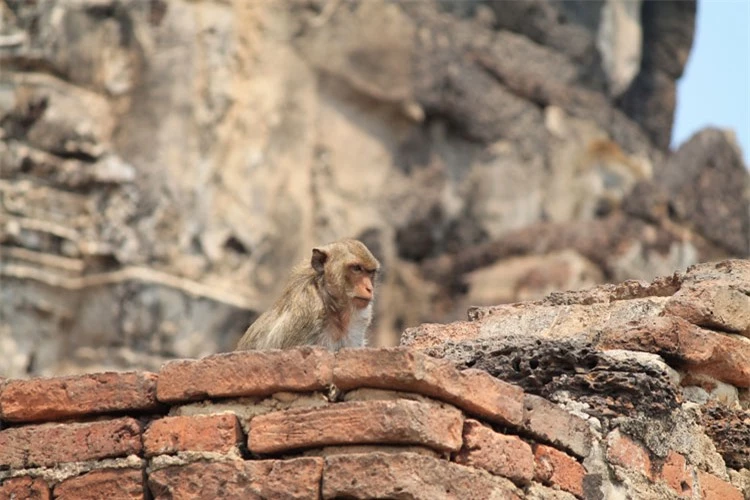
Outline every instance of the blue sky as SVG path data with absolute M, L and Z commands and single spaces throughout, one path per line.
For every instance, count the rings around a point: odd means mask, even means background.
M 677 106 L 672 141 L 675 148 L 703 127 L 710 126 L 733 129 L 741 146 L 746 166 L 750 167 L 750 0 L 699 0 L 695 37 L 686 70 L 678 84 Z

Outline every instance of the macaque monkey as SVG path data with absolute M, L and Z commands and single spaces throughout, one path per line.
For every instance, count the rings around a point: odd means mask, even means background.
M 375 279 L 381 265 L 362 242 L 351 239 L 344 239 L 312 250 L 311 261 L 300 264 L 293 270 L 280 298 L 248 328 L 238 345 L 236 350 L 263 349 L 282 349 L 305 345 L 319 345 L 335 351 L 343 347 L 360 347 L 366 344 L 366 332 L 371 322 Z

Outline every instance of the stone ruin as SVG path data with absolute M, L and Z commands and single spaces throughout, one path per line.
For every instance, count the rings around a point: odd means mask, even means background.
M 169 361 L 157 372 L 97 373 L 64 377 L 5 380 L 0 387 L 0 498 L 138 498 L 214 498 L 605 499 L 742 499 L 750 495 L 750 261 L 737 260 L 700 265 L 650 283 L 632 282 L 552 295 L 541 301 L 470 310 L 470 321 L 424 326 L 405 332 L 403 347 L 378 349 L 349 349 L 333 353 L 317 348 L 238 352 Z

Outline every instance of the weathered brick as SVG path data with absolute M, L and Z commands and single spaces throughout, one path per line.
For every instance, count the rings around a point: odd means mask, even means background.
M 406 400 L 393 401 L 376 401 L 343 403 L 317 408 L 304 408 L 280 411 L 258 416 L 251 420 L 248 441 L 249 450 L 258 453 L 273 453 L 295 449 L 348 444 L 405 444 L 422 445 L 439 450 L 457 451 L 461 446 L 463 415 L 455 408 L 443 408 L 438 405 Z
M 739 490 L 729 483 L 709 473 L 702 471 L 698 471 L 698 478 L 700 485 L 702 500 L 743 500 L 743 495 Z
M 56 465 L 60 463 L 119 457 L 141 453 L 141 426 L 134 418 L 120 418 L 116 419 L 86 423 L 50 424 L 41 424 L 10 428 L 0 431 L 0 468 L 5 467 L 15 468 Z
M 160 370 L 157 386 L 157 398 L 163 402 L 173 402 L 222 397 L 255 396 L 264 396 L 283 391 L 314 391 L 326 388 L 332 381 L 333 354 L 328 351 L 320 348 L 305 347 L 291 350 L 251 351 L 241 351 L 214 355 L 197 360 L 176 360 L 165 363 Z
M 215 415 L 181 416 L 167 417 L 153 421 L 144 433 L 144 450 L 147 457 L 164 454 L 172 454 L 183 451 L 204 451 L 222 453 L 228 453 L 237 448 L 243 436 L 235 414 L 226 413 Z
M 607 457 L 610 462 L 639 472 L 652 479 L 652 465 L 648 451 L 640 445 L 621 433 L 616 429 L 607 436 Z
M 148 479 L 149 488 L 155 500 L 168 499 L 226 499 L 232 498 L 253 499 L 312 499 L 319 498 L 323 459 L 314 457 L 285 460 L 269 460 L 235 461 L 212 463 L 198 462 L 186 465 L 172 466 L 152 472 Z
M 667 302 L 665 309 L 669 314 L 681 317 L 694 324 L 714 330 L 732 332 L 740 334 L 750 338 L 750 297 L 746 294 L 736 285 L 743 282 L 731 280 L 727 281 L 719 280 L 686 285 L 682 286 Z
M 585 475 L 585 468 L 573 458 L 563 452 L 551 447 L 543 445 L 537 445 L 534 450 L 535 466 L 535 478 L 540 482 L 557 487 L 579 497 L 583 497 L 583 479 Z
M 9 380 L 0 394 L 0 418 L 14 422 L 32 422 L 56 420 L 63 418 L 122 411 L 136 411 L 153 410 L 161 407 L 156 399 L 156 374 L 145 372 L 131 372 L 127 373 L 102 373 L 77 376 L 52 378 L 41 378 L 26 380 Z
M 693 482 L 691 469 L 688 466 L 685 458 L 680 454 L 671 450 L 661 468 L 659 477 L 669 485 L 679 496 L 692 497 Z
M 79 476 L 70 478 L 65 480 L 54 488 L 54 495 L 56 500 L 99 500 L 103 499 L 114 500 L 143 500 L 145 496 L 144 474 L 141 469 L 103 469 L 89 472 Z
M 586 458 L 591 450 L 592 438 L 591 431 L 587 422 L 577 416 L 573 415 L 547 400 L 536 395 L 526 394 L 524 398 L 524 409 L 523 428 L 536 438 L 562 448 L 580 458 Z
M 531 447 L 525 442 L 516 436 L 508 436 L 494 431 L 475 420 L 466 420 L 463 435 L 464 443 L 463 447 L 456 457 L 456 463 L 482 468 L 493 474 L 507 477 L 517 484 L 528 484 L 534 477 L 534 457 Z
M 625 349 L 649 352 L 678 361 L 693 373 L 705 374 L 738 387 L 746 388 L 750 387 L 750 342 L 740 336 L 733 336 L 700 328 L 681 318 L 669 315 L 645 319 L 627 328 L 618 327 L 603 331 L 600 340 L 600 347 L 607 349 Z
M 521 388 L 499 380 L 480 370 L 457 370 L 450 362 L 433 358 L 404 348 L 382 349 L 344 349 L 336 353 L 333 377 L 335 386 L 343 390 L 365 387 L 414 392 L 433 397 L 452 404 L 470 413 L 497 423 L 520 426 L 523 418 L 523 392 Z
M 367 454 L 336 455 L 325 458 L 322 486 L 324 499 L 339 498 L 407 498 L 415 500 L 454 499 L 482 500 L 486 499 L 515 500 L 523 498 L 523 493 L 519 490 L 507 479 L 492 475 L 483 470 L 460 465 L 444 460 L 410 453 L 396 454 L 373 453 Z
M 11 478 L 4 481 L 0 486 L 0 499 L 15 500 L 50 500 L 51 496 L 50 489 L 44 480 L 40 478 L 34 478 L 27 476 L 20 476 L 22 477 Z

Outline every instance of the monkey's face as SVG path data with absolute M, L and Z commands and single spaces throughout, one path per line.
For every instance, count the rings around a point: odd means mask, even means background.
M 340 300 L 345 300 L 354 307 L 358 309 L 363 309 L 369 306 L 374 297 L 375 276 L 380 267 L 379 263 L 363 243 L 355 240 L 343 240 L 313 250 L 313 255 L 311 263 L 314 269 L 325 276 L 325 282 L 329 293 Z
M 376 270 L 365 268 L 362 264 L 356 263 L 348 265 L 348 280 L 351 284 L 352 296 L 352 302 L 355 307 L 359 309 L 365 309 L 374 298 L 374 274 Z

